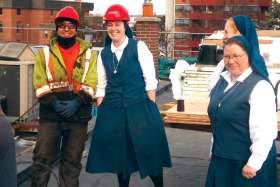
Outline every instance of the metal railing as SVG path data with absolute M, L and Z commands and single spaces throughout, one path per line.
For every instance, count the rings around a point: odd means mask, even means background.
M 11 123 L 14 125 L 26 123 L 33 122 L 31 121 L 38 120 L 39 118 L 39 103 L 37 100 L 25 113 L 20 116 L 14 121 Z

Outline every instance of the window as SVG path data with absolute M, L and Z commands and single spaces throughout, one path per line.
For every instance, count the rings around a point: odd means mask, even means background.
M 4 14 L 3 13 L 3 9 L 1 7 L 0 9 L 0 15 Z
M 261 12 L 261 8 L 256 6 L 251 6 L 253 7 L 248 7 L 248 12 L 259 13 Z
M 16 12 L 17 15 L 21 15 L 21 9 L 17 9 Z
M 17 33 L 21 32 L 22 26 L 21 22 L 17 22 L 16 27 L 16 31 Z
M 3 25 L 4 24 L 0 23 L 0 33 L 4 32 L 3 31 Z
M 175 10 L 176 8 L 176 12 L 188 12 L 192 11 L 192 7 L 188 5 L 176 5 Z
M 216 30 L 220 30 L 224 28 L 224 23 L 219 20 L 210 20 L 212 21 L 208 21 L 208 25 L 206 26 L 214 28 Z
M 187 33 L 176 33 L 175 35 L 175 39 L 191 39 L 191 35 Z
M 187 19 L 176 19 L 175 22 L 176 25 L 185 25 L 190 26 L 192 22 L 191 20 Z
M 203 20 L 192 20 L 192 26 L 195 27 L 203 27 L 205 25 L 205 21 Z
M 192 40 L 199 40 L 205 37 L 203 34 L 193 34 L 192 36 Z
M 225 6 L 224 9 L 225 12 L 231 12 L 232 11 L 232 7 L 230 6 Z
M 184 5 L 184 9 L 183 7 L 184 12 L 188 12 L 192 11 L 192 7 L 188 5 Z
M 204 6 L 194 6 L 193 9 L 194 12 L 198 12 L 203 13 L 201 12 L 206 12 L 206 7 Z
M 176 5 L 175 9 L 177 13 L 178 12 L 181 12 L 183 10 L 183 6 L 181 5 Z
M 218 12 L 222 10 L 223 8 L 223 6 L 208 6 L 208 11 L 211 12 Z

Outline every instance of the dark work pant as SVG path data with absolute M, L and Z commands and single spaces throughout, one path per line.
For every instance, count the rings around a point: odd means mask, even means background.
M 85 143 L 87 139 L 87 124 L 69 123 L 60 123 L 44 121 L 40 121 L 40 129 L 33 157 L 32 174 L 31 187 L 46 187 L 48 183 L 51 171 L 52 164 L 56 160 L 59 153 L 60 153 L 59 182 L 61 187 L 79 187 L 79 177 L 82 166 L 81 165 L 82 153 L 84 149 Z

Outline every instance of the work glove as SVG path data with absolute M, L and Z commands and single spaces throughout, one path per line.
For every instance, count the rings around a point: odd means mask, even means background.
M 51 103 L 52 107 L 54 110 L 55 111 L 58 113 L 60 113 L 65 110 L 64 105 L 61 101 L 55 98 Z
M 63 101 L 62 100 L 63 107 L 63 111 L 59 114 L 63 117 L 66 118 L 70 118 L 79 108 L 81 104 L 79 100 L 77 99 L 71 99 L 73 100 Z

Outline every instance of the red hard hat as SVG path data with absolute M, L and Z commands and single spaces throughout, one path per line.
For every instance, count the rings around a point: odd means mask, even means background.
M 67 6 L 58 11 L 55 18 L 55 22 L 58 22 L 56 21 L 62 18 L 66 18 L 71 19 L 77 22 L 77 26 L 80 26 L 80 20 L 79 16 L 77 12 L 74 8 L 70 6 Z
M 106 21 L 129 21 L 130 19 L 128 12 L 126 9 L 126 8 L 119 4 L 113 4 L 115 5 L 111 5 L 106 11 L 104 17 L 103 15 L 103 20 Z

